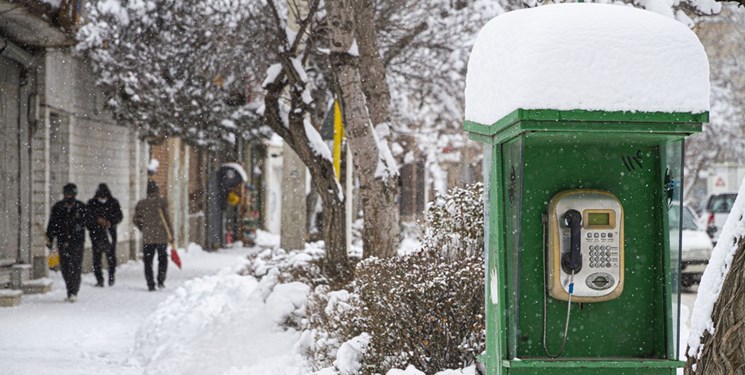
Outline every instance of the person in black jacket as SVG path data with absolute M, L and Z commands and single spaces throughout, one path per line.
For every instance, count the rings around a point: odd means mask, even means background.
M 95 276 L 97 280 L 96 287 L 104 287 L 104 282 L 103 273 L 101 267 L 102 252 L 106 254 L 108 266 L 108 282 L 109 286 L 113 286 L 115 282 L 115 272 L 117 263 L 116 250 L 116 226 L 122 221 L 123 217 L 119 202 L 113 197 L 109 188 L 105 183 L 100 183 L 93 198 L 89 200 L 87 205 L 90 218 L 88 229 L 92 244 L 93 266 Z
M 67 291 L 67 301 L 75 302 L 80 287 L 85 233 L 85 229 L 88 223 L 87 209 L 84 203 L 75 199 L 77 192 L 76 184 L 69 183 L 63 187 L 64 199 L 53 206 L 47 227 L 47 247 L 51 249 L 56 238 L 60 256 L 60 264 Z

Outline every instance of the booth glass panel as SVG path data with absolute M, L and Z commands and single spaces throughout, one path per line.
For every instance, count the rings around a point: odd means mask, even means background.
M 505 144 L 503 150 L 504 159 L 503 172 L 504 179 L 503 186 L 503 200 L 505 217 L 507 229 L 505 235 L 505 256 L 507 288 L 507 321 L 509 336 L 507 340 L 507 358 L 514 358 L 518 356 L 519 309 L 520 303 L 520 266 L 522 250 L 522 225 L 523 175 L 523 141 L 521 137 Z
M 667 305 L 669 319 L 668 323 L 670 327 L 667 334 L 668 342 L 668 356 L 672 359 L 678 358 L 680 343 L 679 331 L 680 319 L 681 254 L 681 243 L 682 233 L 690 219 L 684 216 L 684 208 L 682 200 L 684 145 L 684 141 L 680 140 L 664 144 L 664 160 L 662 174 L 665 178 L 663 182 L 664 190 L 664 198 L 667 202 L 668 210 L 668 229 L 669 236 L 668 271 L 666 285 L 669 289 Z

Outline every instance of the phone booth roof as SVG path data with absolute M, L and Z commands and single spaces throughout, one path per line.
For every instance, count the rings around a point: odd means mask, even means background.
M 685 25 L 669 17 L 627 6 L 583 3 L 549 5 L 509 12 L 494 18 L 482 28 L 475 42 L 469 59 L 465 93 L 465 118 L 467 123 L 492 125 L 519 110 L 554 110 L 558 113 L 568 111 L 628 113 L 655 113 L 704 115 L 709 109 L 709 62 L 703 47 L 695 34 Z M 702 117 L 695 117 L 692 122 L 698 122 Z

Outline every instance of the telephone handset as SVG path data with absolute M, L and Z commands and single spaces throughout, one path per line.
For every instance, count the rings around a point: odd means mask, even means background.
M 570 228 L 570 242 L 569 251 L 563 254 L 561 260 L 561 264 L 564 269 L 570 271 L 579 272 L 582 267 L 581 240 L 581 233 L 582 215 L 576 210 L 570 208 L 563 216 L 563 220 L 566 226 Z
M 623 208 L 619 200 L 612 194 L 606 191 L 586 189 L 561 191 L 553 197 L 549 204 L 549 239 L 547 272 L 549 295 L 554 298 L 567 301 L 571 292 L 573 302 L 601 302 L 617 298 L 623 290 L 624 274 L 624 253 Z

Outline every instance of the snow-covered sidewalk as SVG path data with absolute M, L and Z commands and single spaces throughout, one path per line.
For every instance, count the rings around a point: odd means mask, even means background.
M 292 348 L 300 335 L 292 331 L 280 331 L 271 319 L 276 313 L 266 314 L 271 298 L 263 302 L 267 295 L 256 289 L 257 281 L 249 276 L 236 276 L 236 270 L 246 264 L 246 255 L 255 249 L 237 248 L 208 253 L 196 247 L 181 253 L 185 268 L 181 270 L 170 264 L 165 290 L 148 292 L 145 283 L 142 262 L 130 262 L 119 266 L 115 287 L 95 288 L 93 274 L 84 275 L 78 301 L 72 304 L 64 301 L 64 285 L 59 273 L 52 273 L 54 284 L 52 292 L 44 295 L 24 296 L 20 306 L 1 309 L 0 359 L 3 374 L 53 373 L 58 374 L 204 374 L 254 373 L 297 374 L 301 366 Z

